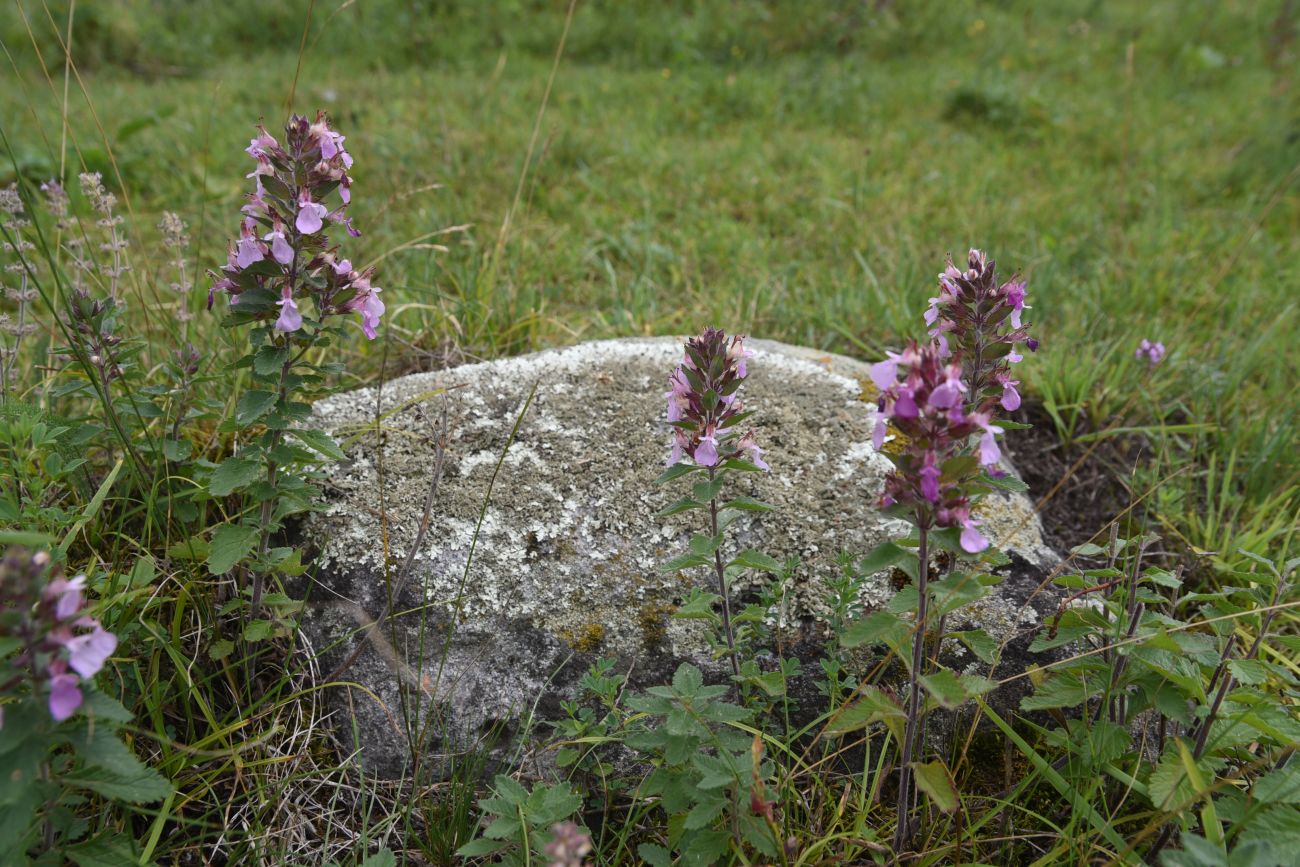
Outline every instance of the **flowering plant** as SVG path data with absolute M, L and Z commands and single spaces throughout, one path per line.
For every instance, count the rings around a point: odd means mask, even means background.
M 117 648 L 117 638 L 86 612 L 87 576 L 64 577 L 47 552 L 13 547 L 0 560 L 0 766 L 0 812 L 4 817 L 6 851 L 17 856 L 38 849 L 56 853 L 85 830 L 73 813 L 57 806 L 79 796 L 70 793 L 88 790 L 108 798 L 133 803 L 158 801 L 171 791 L 164 778 L 140 762 L 118 737 L 117 729 L 132 716 L 121 704 L 94 688 L 93 680 Z
M 247 641 L 267 637 L 275 631 L 275 623 L 260 620 L 265 576 L 295 574 L 301 569 L 297 553 L 291 548 L 271 548 L 270 539 L 289 516 L 314 507 L 316 463 L 343 457 L 339 447 L 324 432 L 300 427 L 309 415 L 309 403 L 294 398 L 319 395 L 327 378 L 340 372 L 340 365 L 307 361 L 309 351 L 345 334 L 330 318 L 359 313 L 363 332 L 373 340 L 385 308 L 371 268 L 355 268 L 324 233 L 328 223 L 343 226 L 352 237 L 360 236 L 346 212 L 352 200 L 352 157 L 343 145 L 345 140 L 321 113 L 314 122 L 296 114 L 285 124 L 283 145 L 260 126 L 245 152 L 257 163 L 250 175 L 256 185 L 243 207 L 239 237 L 229 245 L 227 263 L 212 275 L 209 308 L 219 292 L 230 298 L 226 326 L 250 326 L 251 350 L 238 364 L 250 370 L 253 386 L 243 393 L 223 431 L 243 435 L 238 452 L 214 469 L 207 485 L 210 495 L 220 498 L 244 492 L 261 504 L 257 509 L 217 528 L 208 547 L 207 564 L 213 574 L 251 573 Z M 286 443 L 285 434 L 293 436 L 301 445 Z
M 753 355 L 739 335 L 730 338 L 718 329 L 708 328 L 699 336 L 686 341 L 684 358 L 669 377 L 669 389 L 664 395 L 667 401 L 667 419 L 673 427 L 668 469 L 658 480 L 662 483 L 694 473 L 705 474 L 706 480 L 695 483 L 691 494 L 660 512 L 662 517 L 699 509 L 709 511 L 705 532 L 691 536 L 689 553 L 664 563 L 665 571 L 711 566 L 717 583 L 718 594 L 698 593 L 684 603 L 678 614 L 712 620 L 713 605 L 720 602 L 722 631 L 734 675 L 739 679 L 741 672 L 728 594 L 729 583 L 750 569 L 776 573 L 782 565 L 769 556 L 747 548 L 725 563 L 722 551 L 725 529 L 746 511 L 768 511 L 772 507 L 747 496 L 720 501 L 725 475 L 731 472 L 757 472 L 769 470 L 752 431 L 741 432 L 741 423 L 750 416 L 739 397 L 739 389 L 748 372 L 748 360 Z
M 1020 406 L 1019 381 L 1012 378 L 1011 365 L 1024 359 L 1015 348 L 1023 342 L 1032 352 L 1038 345 L 1022 321 L 1027 285 L 1015 278 L 999 285 L 994 264 L 982 251 L 972 249 L 964 272 L 950 261 L 939 277 L 940 290 L 924 316 L 932 340 L 923 346 L 914 341 L 871 368 L 872 381 L 881 390 L 873 434 L 875 449 L 882 451 L 890 424 L 903 436 L 900 447 L 884 452 L 894 465 L 881 497 L 881 508 L 912 523 L 917 529 L 915 577 L 916 614 L 911 645 L 906 727 L 901 744 L 900 808 L 894 847 L 901 852 L 911 838 L 918 774 L 928 781 L 948 778 L 928 765 L 913 762 L 919 721 L 923 713 L 921 694 L 923 684 L 941 704 L 963 699 L 987 686 L 971 679 L 929 676 L 927 647 L 942 648 L 944 616 L 957 605 L 982 596 L 979 582 L 955 570 L 935 585 L 940 589 L 938 634 L 930 635 L 931 610 L 930 551 L 933 530 L 961 530 L 952 554 L 979 555 L 990 547 L 971 511 L 978 499 L 996 487 L 1021 491 L 1024 487 L 997 468 L 1002 456 L 997 438 L 1011 423 L 995 423 L 998 410 L 1014 410 Z

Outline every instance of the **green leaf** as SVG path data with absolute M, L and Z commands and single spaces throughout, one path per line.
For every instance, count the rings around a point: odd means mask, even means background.
M 748 496 L 738 496 L 724 504 L 721 508 L 726 509 L 748 511 L 773 511 L 775 508 L 768 504 Z
M 1000 645 L 982 629 L 976 629 L 967 631 L 951 632 L 950 636 L 957 639 L 978 658 L 987 664 L 996 664 L 1000 656 Z
M 863 728 L 875 722 L 882 722 L 894 736 L 896 740 L 902 741 L 907 715 L 897 703 L 877 687 L 869 686 L 864 688 L 853 702 L 841 708 L 828 724 L 826 730 L 826 734 L 846 734 Z
M 697 667 L 688 663 L 682 663 L 675 672 L 672 681 L 673 689 L 682 696 L 694 696 L 703 685 L 703 675 Z
M 920 677 L 920 682 L 944 709 L 955 709 L 968 700 L 991 690 L 995 683 L 984 678 L 972 675 L 959 676 L 947 669 L 941 669 L 933 674 Z
M 637 854 L 651 867 L 672 867 L 672 856 L 669 850 L 655 844 L 643 843 L 637 847 Z
M 510 844 L 506 841 L 493 840 L 480 837 L 471 841 L 458 849 L 456 854 L 464 858 L 485 856 L 499 851 Z
M 101 768 L 87 768 L 62 777 L 62 782 L 70 787 L 87 789 L 105 797 L 133 804 L 152 803 L 161 800 L 171 793 L 171 786 L 152 769 L 142 766 L 143 771 L 140 775 L 131 777 L 119 775 Z
M 271 376 L 279 374 L 284 364 L 289 359 L 289 352 L 287 348 L 266 344 L 259 349 L 253 359 L 253 370 L 259 376 Z
M 209 492 L 216 497 L 226 496 L 258 480 L 261 475 L 261 465 L 260 461 L 240 456 L 226 458 L 213 472 L 208 483 Z
M 243 636 L 246 641 L 251 642 L 263 641 L 270 637 L 273 633 L 274 625 L 273 621 L 262 619 L 250 621 L 243 630 Z
M 916 560 L 916 553 L 900 546 L 893 542 L 884 542 L 871 550 L 859 560 L 857 568 L 860 574 L 866 576 L 891 568 L 909 558 Z
M 245 391 L 236 404 L 235 421 L 241 427 L 247 427 L 261 418 L 273 408 L 278 399 L 276 393 L 272 392 L 256 390 Z
M 330 459 L 337 461 L 343 460 L 347 457 L 334 439 L 324 432 L 320 430 L 291 428 L 287 432 L 301 440 L 312 449 Z
M 696 501 L 688 496 L 675 502 L 657 513 L 657 517 L 667 517 L 696 509 L 702 508 L 705 504 Z
M 917 787 L 929 797 L 941 811 L 951 814 L 956 811 L 960 803 L 952 776 L 942 761 L 936 760 L 926 763 L 911 763 Z
M 711 560 L 709 558 L 689 554 L 673 558 L 665 562 L 659 567 L 661 572 L 674 572 L 710 564 Z
M 748 569 L 772 573 L 779 573 L 782 567 L 781 563 L 768 555 L 752 549 L 745 549 L 728 563 L 728 567 L 737 566 Z
M 238 525 L 224 524 L 217 528 L 211 541 L 207 561 L 209 571 L 216 576 L 227 573 L 242 559 L 251 553 L 259 537 L 258 528 Z
M 84 702 L 79 711 L 94 720 L 118 723 L 127 723 L 133 719 L 133 715 L 117 700 L 101 692 L 97 689 L 84 689 Z
M 1300 804 L 1300 763 L 1293 759 L 1285 767 L 1269 772 L 1256 780 L 1251 790 L 1252 796 L 1259 801 L 1266 803 Z
M 696 500 L 703 503 L 707 503 L 715 498 L 720 491 L 724 483 L 724 479 L 720 477 L 715 477 L 714 479 L 695 483 L 692 490 L 692 497 Z
M 192 450 L 192 443 L 188 440 L 175 440 L 169 439 L 164 441 L 163 446 L 163 452 L 165 457 L 169 460 L 175 462 L 179 462 L 188 458 Z
M 138 855 L 133 840 L 114 831 L 106 831 L 89 840 L 66 849 L 66 856 L 80 867 L 118 867 L 125 864 L 134 864 L 138 862 Z
M 712 536 L 701 534 L 694 534 L 689 541 L 689 547 L 692 555 L 696 557 L 705 558 L 712 557 L 714 553 L 721 545 L 723 540 L 721 536 Z
M 655 480 L 655 484 L 660 484 L 668 482 L 702 469 L 696 465 L 679 462 L 666 470 Z
M 396 867 L 397 862 L 395 854 L 387 847 L 383 847 L 375 853 L 362 861 L 359 867 Z
M 986 473 L 979 476 L 978 481 L 991 487 L 1014 493 L 1023 493 L 1029 490 L 1028 485 L 1015 476 L 1010 474 L 999 477 L 991 476 Z M 1002 425 L 1001 420 L 997 424 Z
M 697 830 L 707 827 L 722 814 L 729 804 L 725 798 L 710 798 L 696 804 L 687 814 L 683 826 L 688 830 Z
M 1257 660 L 1235 659 L 1227 662 L 1229 670 L 1237 682 L 1249 685 L 1256 685 L 1265 683 L 1269 675 L 1269 669 L 1265 664 Z
M 911 626 L 896 615 L 882 609 L 855 621 L 844 630 L 840 637 L 842 647 L 850 649 L 868 643 L 883 643 L 892 647 L 900 644 L 911 631 Z

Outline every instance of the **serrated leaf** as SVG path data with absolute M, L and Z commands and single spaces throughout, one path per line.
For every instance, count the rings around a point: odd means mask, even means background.
M 257 528 L 238 525 L 224 524 L 217 528 L 210 543 L 207 563 L 209 571 L 216 576 L 227 573 L 242 559 L 251 553 L 258 539 L 259 533 Z
M 65 850 L 65 855 L 80 867 L 121 867 L 121 865 L 137 863 L 138 857 L 134 843 L 130 838 L 112 831 L 107 831 L 86 842 L 80 843 Z
M 957 639 L 979 659 L 988 664 L 996 664 L 1000 656 L 1000 645 L 982 629 L 952 632 L 950 636 Z
M 885 542 L 875 547 L 860 559 L 857 565 L 859 573 L 864 576 L 873 574 L 895 566 L 910 557 L 914 560 L 916 556 L 915 552 L 891 542 Z
M 663 563 L 659 568 L 661 572 L 674 572 L 710 564 L 709 558 L 689 554 L 673 558 Z
M 959 676 L 947 669 L 941 669 L 932 674 L 920 677 L 920 683 L 935 699 L 945 709 L 955 709 L 968 700 L 992 689 L 993 683 L 983 678 L 970 675 Z
M 261 463 L 257 460 L 240 456 L 226 458 L 214 471 L 209 479 L 208 488 L 212 496 L 220 497 L 228 495 L 258 480 L 261 475 Z
M 1300 763 L 1293 759 L 1286 766 L 1263 775 L 1256 780 L 1251 790 L 1252 797 L 1264 803 L 1300 804 Z
M 192 443 L 188 440 L 173 440 L 169 439 L 164 441 L 163 446 L 163 452 L 165 457 L 169 460 L 175 462 L 179 462 L 188 458 L 192 450 Z
M 872 613 L 851 623 L 840 636 L 840 642 L 843 647 L 850 649 L 868 643 L 883 643 L 892 647 L 900 644 L 911 631 L 911 626 L 900 618 L 890 612 L 881 610 Z
M 676 479 L 696 471 L 700 471 L 702 469 L 696 465 L 679 462 L 666 470 L 655 480 L 655 484 L 662 484 Z
M 84 689 L 84 703 L 80 709 L 81 713 L 94 719 L 119 723 L 127 723 L 133 719 L 132 713 L 116 699 L 101 692 L 97 689 Z
M 712 557 L 714 553 L 721 545 L 723 540 L 721 536 L 712 536 L 701 534 L 694 534 L 689 541 L 689 547 L 692 555 L 699 558 L 707 558 Z
M 157 803 L 171 793 L 171 786 L 152 769 L 142 766 L 143 772 L 139 776 L 125 777 L 100 768 L 87 768 L 64 776 L 61 781 L 70 787 L 87 789 L 105 797 L 133 804 Z
M 324 432 L 320 430 L 291 428 L 287 431 L 290 435 L 295 436 L 313 450 L 332 460 L 338 461 L 346 459 L 346 455 L 334 439 Z
M 275 405 L 279 396 L 274 392 L 255 390 L 250 390 L 241 395 L 236 405 L 235 420 L 240 427 L 247 427 L 266 415 Z
M 669 850 L 655 844 L 643 843 L 637 847 L 637 854 L 651 867 L 672 867 L 672 856 Z
M 675 502 L 657 513 L 657 517 L 667 517 L 696 509 L 702 508 L 705 504 L 696 501 L 689 497 L 685 497 Z
M 229 656 L 234 651 L 234 645 L 231 640 L 222 639 L 212 643 L 209 647 L 208 652 L 209 658 L 214 661 L 219 661 Z
M 998 477 L 985 473 L 980 476 L 978 481 L 994 488 L 1013 493 L 1026 493 L 1029 489 L 1028 485 L 1014 475 L 1009 474 Z M 999 419 L 998 425 L 1003 424 Z
M 844 734 L 856 731 L 876 722 L 881 722 L 887 727 L 897 740 L 901 740 L 904 734 L 906 715 L 902 708 L 892 699 L 877 687 L 869 686 L 864 688 L 856 699 L 850 704 L 840 709 L 828 724 L 826 730 L 827 734 Z
M 728 801 L 723 798 L 710 798 L 696 804 L 687 814 L 683 825 L 688 830 L 698 830 L 709 826 L 717 817 L 721 815 L 728 805 Z
M 927 794 L 939 809 L 946 813 L 954 813 L 959 806 L 960 802 L 952 776 L 941 760 L 936 760 L 926 763 L 915 763 L 911 765 L 918 789 Z
M 387 847 L 383 847 L 375 853 L 362 861 L 359 867 L 396 867 L 397 862 L 395 854 Z
M 259 619 L 250 622 L 246 625 L 243 631 L 243 636 L 245 641 L 252 642 L 263 641 L 270 637 L 273 633 L 275 624 L 271 620 Z
M 772 511 L 774 507 L 757 499 L 747 496 L 739 496 L 723 504 L 722 509 L 728 509 L 746 511 Z
M 724 479 L 720 477 L 713 478 L 715 479 L 698 482 L 693 485 L 692 492 L 693 499 L 703 503 L 707 503 L 715 498 L 720 491 L 724 483 Z
M 1268 680 L 1269 670 L 1265 664 L 1257 660 L 1241 659 L 1228 660 L 1227 666 L 1235 680 L 1242 684 L 1253 685 L 1263 684 Z
M 457 850 L 456 854 L 464 858 L 485 856 L 495 853 L 509 845 L 508 841 L 493 840 L 480 837 L 464 845 Z
M 728 563 L 728 567 L 737 566 L 748 569 L 772 573 L 779 573 L 782 567 L 781 563 L 768 555 L 752 549 L 745 549 Z
M 289 349 L 268 344 L 260 347 L 253 359 L 253 369 L 258 376 L 270 376 L 279 374 L 285 362 L 289 357 Z
M 674 690 L 682 696 L 694 696 L 703 685 L 703 675 L 697 667 L 688 663 L 682 663 L 673 674 L 672 685 Z

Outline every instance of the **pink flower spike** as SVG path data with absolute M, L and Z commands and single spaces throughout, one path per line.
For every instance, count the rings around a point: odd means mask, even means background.
M 966 523 L 960 536 L 960 546 L 968 553 L 979 553 L 989 548 L 989 542 L 975 527 L 977 521 L 972 519 Z
M 263 127 L 258 125 L 259 135 L 251 140 L 249 147 L 245 149 L 250 156 L 259 159 L 263 159 L 269 154 L 269 150 L 273 148 L 277 148 L 278 144 L 274 138 L 267 133 Z
M 102 667 L 104 663 L 117 647 L 117 639 L 115 635 L 105 630 L 97 622 L 92 633 L 74 637 L 66 643 L 69 653 L 69 665 L 83 677 L 88 679 L 94 676 Z
M 980 438 L 979 453 L 980 464 L 986 466 L 996 464 L 1000 461 L 1001 455 L 995 436 L 995 432 L 1001 432 L 1000 428 L 990 426 Z
M 302 234 L 309 235 L 314 234 L 322 229 L 323 221 L 329 210 L 322 204 L 312 201 L 310 193 L 305 186 L 300 192 L 298 199 L 298 212 L 295 223 L 296 227 Z
M 60 621 L 70 619 L 82 608 L 84 601 L 82 592 L 86 581 L 84 574 L 69 580 L 60 579 L 50 584 L 47 590 L 58 595 L 55 610 L 55 618 Z
M 927 463 L 919 472 L 921 479 L 921 487 L 922 495 L 932 503 L 938 503 L 940 498 L 940 491 L 938 481 L 940 474 L 939 468 L 932 464 L 932 453 L 927 459 Z
M 56 722 L 61 722 L 69 718 L 82 705 L 83 697 L 78 685 L 78 679 L 76 675 L 62 673 L 51 678 L 51 686 L 48 705 L 51 716 Z
M 351 192 L 350 191 L 351 178 L 346 176 L 345 176 L 339 187 L 339 194 L 341 199 L 345 205 L 350 203 Z
M 1008 380 L 1003 383 L 1004 388 L 1000 403 L 1003 408 L 1008 411 L 1014 411 L 1020 407 L 1021 403 L 1021 397 L 1016 388 L 1020 381 Z
M 335 261 L 332 267 L 337 275 L 342 276 L 346 276 L 352 272 L 352 263 L 346 259 Z

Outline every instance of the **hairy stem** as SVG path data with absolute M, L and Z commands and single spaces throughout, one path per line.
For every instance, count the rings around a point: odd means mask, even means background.
M 920 714 L 920 683 L 925 657 L 928 584 L 928 529 L 923 522 L 918 520 L 919 537 L 917 582 L 918 598 L 915 633 L 913 637 L 912 662 L 909 680 L 909 694 L 906 726 L 902 747 L 898 812 L 894 841 L 895 852 L 901 852 L 913 835 L 912 821 L 916 797 L 913 774 L 911 769 Z
M 721 554 L 721 545 L 714 549 L 715 569 L 721 600 L 723 627 L 729 650 L 734 675 L 739 677 L 740 673 L 739 664 L 731 622 L 728 594 L 724 567 Z M 709 500 L 711 535 L 716 539 L 718 535 L 717 503 L 716 496 Z M 715 468 L 710 467 L 708 471 L 710 483 L 714 480 L 716 473 Z

